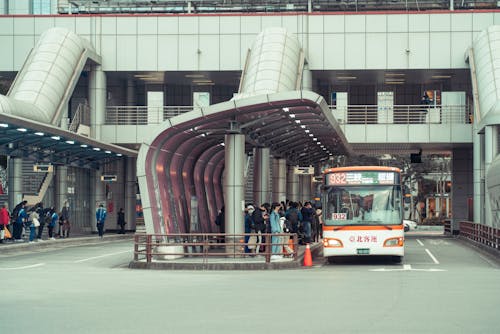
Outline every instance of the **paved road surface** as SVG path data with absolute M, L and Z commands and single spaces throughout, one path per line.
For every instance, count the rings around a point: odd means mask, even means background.
M 314 268 L 276 271 L 153 271 L 128 269 L 127 265 L 132 257 L 132 241 L 100 242 L 84 246 L 59 248 L 54 247 L 35 254 L 28 252 L 0 256 L 0 280 L 2 287 L 0 298 L 0 333 L 72 333 L 350 333 L 500 333 L 500 272 L 497 263 L 455 239 L 417 234 L 411 234 L 407 239 L 406 256 L 402 264 L 398 265 L 384 259 L 353 259 L 329 265 L 320 258 L 315 260 Z

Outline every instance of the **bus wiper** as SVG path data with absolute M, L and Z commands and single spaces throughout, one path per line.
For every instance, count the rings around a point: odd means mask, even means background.
M 365 224 L 376 225 L 384 227 L 389 230 L 390 230 L 394 229 L 390 226 L 384 224 L 383 225 L 381 221 L 364 221 Z

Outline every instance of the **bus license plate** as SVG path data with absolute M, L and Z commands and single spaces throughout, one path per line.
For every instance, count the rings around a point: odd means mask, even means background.
M 370 249 L 368 248 L 358 248 L 357 250 L 357 254 L 360 255 L 369 255 L 370 253 Z

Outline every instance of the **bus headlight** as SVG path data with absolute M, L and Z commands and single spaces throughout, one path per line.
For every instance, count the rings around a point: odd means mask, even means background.
M 384 243 L 384 247 L 402 247 L 404 244 L 404 238 L 402 237 L 398 237 L 396 238 L 390 238 L 385 240 Z
M 332 238 L 324 238 L 323 241 L 323 246 L 326 247 L 343 247 L 341 240 Z

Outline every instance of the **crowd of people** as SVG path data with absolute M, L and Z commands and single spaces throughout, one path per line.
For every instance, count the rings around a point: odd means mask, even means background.
M 312 203 L 308 201 L 303 204 L 299 202 L 288 201 L 279 203 L 264 203 L 259 206 L 250 203 L 246 204 L 245 211 L 245 226 L 244 230 L 245 234 L 256 234 L 245 236 L 245 252 L 258 254 L 264 251 L 265 239 L 265 234 L 296 233 L 299 237 L 299 244 L 305 244 L 319 241 L 322 236 L 322 229 L 321 206 L 313 207 Z M 271 236 L 271 258 L 273 259 L 284 256 L 290 256 L 294 253 L 289 244 L 290 236 Z M 223 234 L 224 210 L 221 210 L 217 218 L 216 223 L 220 228 Z
M 39 241 L 43 241 L 43 234 L 47 226 L 47 240 L 55 240 L 55 237 L 64 238 L 69 238 L 71 229 L 69 205 L 66 201 L 59 212 L 53 207 L 44 207 L 42 202 L 28 208 L 27 201 L 24 200 L 16 205 L 10 212 L 7 203 L 3 204 L 0 210 L 0 244 L 7 241 L 16 242 L 24 242 L 26 238 L 28 242 L 33 243 Z

